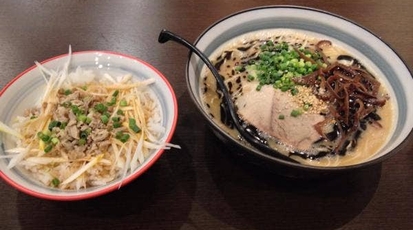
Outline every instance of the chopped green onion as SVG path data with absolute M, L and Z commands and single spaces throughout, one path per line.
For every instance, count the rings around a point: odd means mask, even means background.
M 123 107 L 127 106 L 128 104 L 126 100 L 124 99 L 121 100 L 119 105 Z
M 129 139 L 130 135 L 129 134 L 125 134 L 121 137 L 120 141 L 124 143 Z
M 63 130 L 66 128 L 67 124 L 67 122 L 61 122 L 61 124 L 59 128 Z
M 64 102 L 60 105 L 66 108 L 72 107 L 71 106 L 71 102 L 66 102 L 68 101 Z
M 120 131 L 116 133 L 115 138 L 119 140 L 124 143 L 130 138 L 130 135 L 126 133 L 124 133 L 121 131 Z
M 89 134 L 86 130 L 85 131 L 81 131 L 79 135 L 81 139 L 82 138 L 87 138 Z
M 84 138 L 80 138 L 78 141 L 78 145 L 80 145 L 81 146 L 86 144 L 86 139 Z
M 116 103 L 116 97 L 112 97 L 110 102 L 105 103 L 109 106 L 115 105 Z
M 49 131 L 48 129 L 44 131 L 44 134 L 47 135 L 51 135 L 51 131 Z
M 85 123 L 88 124 L 90 124 L 92 122 L 92 118 L 88 117 L 86 117 Z
M 260 52 L 257 59 L 248 61 L 246 68 L 254 71 L 259 85 L 256 89 L 260 90 L 263 85 L 272 85 L 276 88 L 284 91 L 292 90 L 291 92 L 294 96 L 298 92 L 294 89 L 295 83 L 292 78 L 304 76 L 315 71 L 319 68 L 319 65 L 326 64 L 322 62 L 322 57 L 312 50 L 305 48 L 299 48 L 299 52 L 292 46 L 285 42 L 275 44 L 270 39 L 260 46 Z M 310 61 L 307 61 L 300 57 L 300 52 L 316 62 L 320 62 L 320 64 L 314 64 Z M 247 76 L 247 81 L 253 81 L 252 77 Z
M 51 182 L 54 187 L 58 187 L 60 183 L 60 180 L 57 178 L 53 178 Z
M 112 117 L 112 121 L 117 122 L 121 121 L 120 120 L 120 117 Z
M 44 150 L 45 154 L 46 153 L 50 152 L 53 148 L 53 146 L 54 145 L 50 144 L 46 146 Z
M 281 114 L 278 116 L 278 119 L 282 120 L 285 119 L 285 116 Z
M 235 71 L 240 72 L 244 69 L 243 66 L 239 66 L 239 65 L 235 67 Z
M 50 141 L 51 137 L 48 135 L 41 132 L 38 132 L 37 135 L 39 138 L 40 139 L 44 142 L 46 143 Z
M 81 114 L 77 116 L 77 120 L 85 123 L 87 118 L 87 116 L 83 114 Z
M 298 94 L 299 92 L 297 88 L 293 87 L 291 90 L 291 94 L 294 96 Z
M 104 104 L 100 103 L 99 103 L 95 105 L 94 108 L 95 110 L 101 113 L 102 113 L 106 112 L 108 108 Z
M 101 115 L 101 121 L 105 124 L 107 124 L 109 121 L 109 117 L 106 115 Z
M 84 114 L 85 112 L 79 108 L 79 107 L 75 105 L 71 105 L 71 109 L 73 113 L 77 116 L 81 114 Z
M 136 120 L 133 118 L 129 118 L 129 128 L 135 132 L 136 133 L 140 132 L 141 130 L 136 124 Z
M 51 140 L 52 144 L 56 145 L 57 144 L 59 143 L 59 139 L 55 137 L 54 136 Z
M 118 128 L 122 126 L 121 122 L 113 122 L 113 128 Z
M 116 140 L 117 139 L 121 139 L 120 138 L 123 134 L 123 132 L 122 131 L 118 131 L 115 135 Z
M 302 111 L 300 110 L 292 110 L 290 115 L 293 117 L 297 117 L 302 114 Z
M 78 106 L 74 105 L 71 105 L 71 109 L 73 112 L 73 113 L 77 114 L 80 110 Z
M 312 105 L 311 103 L 304 103 L 303 109 L 306 111 L 308 111 Z
M 119 115 L 124 115 L 124 112 L 121 110 L 117 110 L 116 114 Z
M 64 92 L 64 96 L 65 94 L 66 96 L 72 94 L 72 91 L 70 89 L 66 89 Z
M 51 132 L 53 128 L 56 127 L 60 127 L 61 126 L 61 122 L 53 120 L 53 121 L 50 122 L 48 126 L 48 128 Z
M 112 95 L 113 97 L 117 97 L 119 93 L 119 90 L 118 90 L 114 91 L 114 93 Z
M 92 131 L 92 129 L 90 128 L 87 129 L 83 132 L 87 133 L 88 136 Z
M 280 90 L 283 92 L 285 92 L 289 90 L 290 88 L 290 86 L 288 85 L 284 85 L 280 87 Z

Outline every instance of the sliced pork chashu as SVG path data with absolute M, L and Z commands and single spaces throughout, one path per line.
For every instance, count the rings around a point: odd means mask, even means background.
M 298 116 L 291 116 L 291 111 L 303 108 L 293 97 L 290 92 L 283 92 L 268 85 L 263 87 L 258 92 L 256 89 L 257 83 L 243 83 L 243 93 L 237 97 L 236 104 L 238 108 L 238 113 L 241 119 L 254 126 L 259 130 L 273 137 L 284 144 L 288 145 L 297 150 L 309 150 L 314 142 L 321 138 L 320 134 L 315 130 L 314 125 L 324 120 L 324 116 L 314 113 L 303 113 Z

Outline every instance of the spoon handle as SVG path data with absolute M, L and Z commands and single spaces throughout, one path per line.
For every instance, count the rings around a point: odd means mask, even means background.
M 214 76 L 222 78 L 220 74 L 219 74 L 217 70 L 210 61 L 205 55 L 205 54 L 200 51 L 197 47 L 193 45 L 185 39 L 171 32 L 164 29 L 163 29 L 160 34 L 158 40 L 158 42 L 163 43 L 168 42 L 166 41 L 172 40 L 183 45 L 193 52 L 197 54 L 197 55 L 207 66 L 210 70 Z M 228 94 L 224 96 L 229 96 L 229 93 L 224 91 L 227 91 L 225 86 L 222 80 L 218 80 L 218 84 L 222 92 Z
M 228 121 L 233 120 L 236 124 L 236 120 L 238 120 L 238 116 L 234 110 L 236 109 L 227 109 L 230 108 L 235 108 L 235 106 L 227 89 L 223 80 L 223 78 L 219 73 L 215 67 L 205 55 L 204 53 L 200 51 L 197 47 L 192 44 L 185 39 L 167 30 L 163 29 L 160 34 L 158 38 L 158 43 L 165 43 L 170 40 L 172 40 L 178 43 L 183 45 L 196 54 L 205 63 L 212 73 L 216 80 L 219 87 L 218 87 L 220 91 L 223 95 L 224 100 L 225 100 L 221 106 L 224 109 L 226 117 L 227 117 L 225 123 L 231 126 L 232 124 Z M 227 119 L 231 117 L 233 119 Z

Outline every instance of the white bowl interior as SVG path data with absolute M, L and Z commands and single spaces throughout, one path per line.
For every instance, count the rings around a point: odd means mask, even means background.
M 173 89 L 164 76 L 152 66 L 145 62 L 136 58 L 111 52 L 93 51 L 85 51 L 72 54 L 71 65 L 71 71 L 79 66 L 83 69 L 90 69 L 98 73 L 108 73 L 114 76 L 120 76 L 128 73 L 132 74 L 135 79 L 140 80 L 151 78 L 156 80 L 155 84 L 150 85 L 152 90 L 160 102 L 163 118 L 162 124 L 166 129 L 165 133 L 161 141 L 169 142 L 175 129 L 177 118 L 177 102 Z M 11 169 L 7 169 L 9 159 L 0 159 L 0 175 L 8 182 L 20 190 L 38 197 L 52 199 L 63 199 L 67 200 L 82 199 L 106 193 L 118 188 L 121 184 L 127 184 L 150 167 L 160 156 L 163 151 L 153 151 L 143 164 L 137 168 L 134 172 L 129 174 L 122 182 L 118 179 L 104 186 L 93 187 L 76 191 L 63 191 L 46 187 L 38 182 L 32 180 L 21 171 L 15 168 Z M 46 84 L 38 69 L 34 66 L 21 74 L 17 77 L 5 87 L 0 95 L 0 120 L 7 124 L 11 124 L 13 118 L 17 115 L 23 114 L 24 110 L 31 107 L 40 99 Z M 48 60 L 42 63 L 46 68 L 57 70 L 62 68 L 65 62 L 67 62 L 68 55 L 63 55 Z M 5 155 L 5 149 L 11 148 L 15 145 L 9 136 L 2 133 L 0 133 L 1 146 L 0 151 L 0 156 Z
M 410 88 L 413 84 L 413 80 L 411 74 L 399 56 L 384 42 L 378 37 L 366 29 L 349 20 L 333 14 L 315 9 L 291 6 L 270 6 L 268 7 L 254 8 L 233 14 L 217 22 L 204 31 L 197 39 L 196 46 L 208 56 L 223 44 L 235 37 L 254 31 L 282 28 L 300 30 L 318 37 L 323 37 L 348 50 L 376 75 L 381 76 L 380 80 L 388 86 L 389 96 L 398 103 L 394 103 L 395 114 L 395 121 L 394 128 L 387 142 L 378 153 L 373 156 L 369 161 L 382 157 L 398 146 L 407 136 L 411 132 L 413 125 L 413 92 Z M 199 83 L 202 69 L 205 64 L 194 54 L 190 55 L 187 65 L 187 81 L 192 97 L 207 120 L 209 116 L 205 111 L 201 100 Z M 228 138 L 232 138 L 228 134 L 220 133 Z M 212 125 L 218 129 L 217 125 L 211 120 Z

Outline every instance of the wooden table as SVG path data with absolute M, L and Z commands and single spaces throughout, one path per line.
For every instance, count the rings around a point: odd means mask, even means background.
M 131 184 L 113 193 L 94 199 L 72 202 L 59 202 L 38 199 L 19 192 L 1 180 L 0 185 L 0 229 L 328 229 L 413 229 L 413 135 L 409 136 L 400 152 L 381 164 L 339 177 L 320 180 L 293 180 L 269 173 L 227 153 L 231 151 L 212 134 L 190 98 L 184 78 L 184 70 L 188 51 L 175 45 L 161 45 L 156 41 L 161 28 L 166 28 L 194 41 L 201 32 L 211 24 L 224 16 L 246 8 L 274 4 L 290 4 L 314 7 L 344 16 L 371 30 L 389 44 L 404 60 L 409 68 L 413 68 L 413 8 L 410 0 L 383 1 L 379 0 L 359 0 L 355 2 L 339 0 L 290 1 L 242 0 L 234 1 L 220 0 L 198 1 L 174 0 L 111 1 L 107 0 L 46 1 L 2 0 L 0 4 L 0 83 L 1 87 L 35 62 L 66 53 L 70 44 L 74 51 L 89 50 L 110 50 L 138 57 L 157 67 L 170 81 L 177 95 L 179 106 L 179 118 L 175 136 L 171 142 L 181 145 L 182 149 L 167 151 L 151 169 Z

